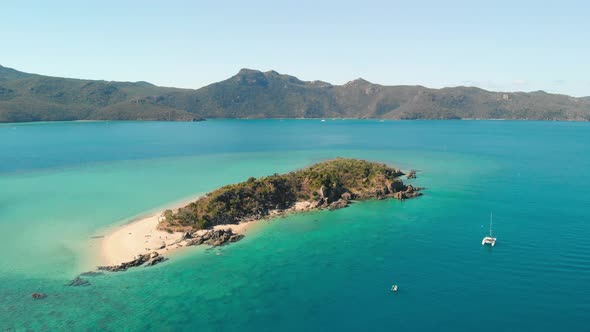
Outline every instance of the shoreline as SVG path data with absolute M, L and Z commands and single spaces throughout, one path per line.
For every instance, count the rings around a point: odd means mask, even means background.
M 169 205 L 165 208 L 161 208 L 154 212 L 147 213 L 124 224 L 105 230 L 104 235 L 92 237 L 90 241 L 96 241 L 94 248 L 91 253 L 91 263 L 93 267 L 118 265 L 132 260 L 139 255 L 156 252 L 160 255 L 170 258 L 187 248 L 183 242 L 184 232 L 168 232 L 156 228 L 164 211 L 169 209 L 173 210 L 184 206 L 202 196 L 202 194 L 194 198 L 188 199 Z M 243 221 L 237 224 L 231 224 L 217 225 L 210 229 L 197 231 L 202 233 L 212 230 L 230 230 L 236 234 L 245 235 L 258 225 L 262 224 L 257 221 L 270 220 L 290 213 L 297 212 L 310 211 L 311 202 L 297 202 L 294 207 L 284 210 L 274 210 L 267 216 L 260 219 Z
M 119 264 L 125 261 L 131 260 L 136 255 L 148 252 L 146 248 L 151 248 L 156 246 L 155 238 L 159 240 L 161 235 L 159 232 L 165 233 L 163 238 L 165 242 L 167 236 L 171 241 L 175 234 L 171 234 L 161 231 L 156 228 L 159 216 L 167 209 L 176 209 L 186 205 L 200 198 L 204 194 L 199 194 L 170 203 L 151 210 L 147 210 L 128 219 L 124 219 L 117 223 L 112 224 L 105 227 L 96 232 L 96 236 L 92 236 L 93 245 L 88 259 L 93 269 L 101 265 L 110 265 Z M 157 246 L 162 246 L 160 240 Z
M 252 178 L 233 186 L 226 186 L 204 195 L 197 195 L 169 204 L 161 206 L 117 227 L 104 230 L 104 235 L 94 237 L 96 248 L 92 261 L 98 270 L 116 272 L 139 266 L 152 266 L 167 259 L 181 248 L 200 245 L 221 246 L 241 240 L 256 221 L 273 219 L 294 213 L 327 209 L 332 210 L 344 208 L 354 201 L 391 198 L 402 200 L 420 196 L 422 188 L 404 184 L 399 178 L 404 175 L 409 179 L 416 177 L 416 171 L 412 170 L 407 173 L 385 165 L 361 160 L 339 158 L 318 163 L 296 172 L 258 179 Z M 337 180 L 330 178 L 327 185 L 324 176 L 337 177 Z
M 284 120 L 294 120 L 307 121 L 328 120 L 332 121 L 343 120 L 358 120 L 370 122 L 378 121 L 379 122 L 401 122 L 424 121 L 476 121 L 483 122 L 487 121 L 526 122 L 563 122 L 568 123 L 573 122 L 578 123 L 586 123 L 590 121 L 583 119 L 528 119 L 506 118 L 456 118 L 451 119 L 435 118 L 398 119 L 380 118 L 344 118 L 340 117 L 334 118 L 330 117 L 316 118 L 265 118 L 248 117 L 244 118 L 203 118 L 207 121 L 213 122 L 216 121 L 238 121 L 261 120 L 277 121 Z M 167 122 L 171 123 L 176 122 L 196 122 L 191 120 L 143 120 L 139 119 L 131 120 L 122 120 L 112 119 L 108 120 L 100 119 L 90 119 L 86 120 L 53 120 L 6 122 L 0 122 L 0 126 L 24 125 L 29 124 L 42 124 L 65 123 L 122 122 Z

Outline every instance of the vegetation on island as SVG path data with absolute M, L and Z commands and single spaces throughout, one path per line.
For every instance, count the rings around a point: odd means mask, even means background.
M 154 120 L 191 121 L 206 118 L 365 118 L 388 119 L 502 119 L 567 120 L 590 121 L 590 98 L 578 98 L 539 91 L 527 93 L 523 92 L 493 92 L 473 87 L 455 87 L 439 89 L 432 89 L 421 86 L 382 86 L 359 78 L 342 85 L 335 85 L 320 81 L 305 81 L 273 71 L 263 72 L 257 70 L 243 69 L 233 77 L 196 90 L 161 87 L 145 82 L 117 82 L 60 78 L 26 73 L 0 66 L 0 122 L 48 121 L 65 120 Z
M 303 169 L 284 174 L 276 174 L 258 179 L 251 177 L 247 181 L 222 187 L 175 211 L 170 210 L 164 211 L 164 217 L 158 228 L 179 231 L 203 229 L 222 224 L 236 224 L 242 221 L 259 219 L 267 216 L 273 211 L 283 211 L 294 207 L 297 202 L 309 202 L 306 209 L 331 208 L 338 208 L 346 206 L 350 200 L 357 200 L 392 197 L 400 199 L 411 198 L 421 194 L 410 185 L 405 185 L 400 178 L 404 173 L 399 170 L 386 165 L 362 160 L 338 158 L 338 159 L 322 162 Z

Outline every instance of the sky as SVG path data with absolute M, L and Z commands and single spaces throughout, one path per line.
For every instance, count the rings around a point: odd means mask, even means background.
M 53 76 L 121 81 L 145 81 L 164 86 L 197 88 L 232 77 L 242 68 L 273 70 L 307 80 L 321 80 L 340 85 L 359 77 L 384 85 L 420 85 L 436 88 L 448 86 L 475 86 L 494 91 L 543 91 L 590 97 L 590 5 L 582 1 L 503 1 L 413 0 L 365 1 L 282 1 L 278 0 L 218 1 L 122 1 L 41 1 L 3 0 L 0 9 L 0 65 L 23 71 Z

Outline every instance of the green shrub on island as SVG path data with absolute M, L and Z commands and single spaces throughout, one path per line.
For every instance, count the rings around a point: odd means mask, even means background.
M 319 163 L 306 168 L 285 174 L 276 174 L 258 179 L 251 177 L 244 182 L 225 186 L 212 192 L 192 203 L 175 211 L 168 210 L 164 212 L 159 228 L 179 230 L 203 229 L 222 224 L 235 224 L 242 221 L 259 219 L 268 216 L 272 210 L 283 211 L 293 207 L 298 202 L 309 202 L 309 208 L 336 208 L 346 206 L 349 200 L 392 197 L 402 199 L 421 195 L 411 186 L 407 186 L 398 178 L 404 174 L 398 169 L 391 168 L 384 164 L 360 160 L 340 158 Z

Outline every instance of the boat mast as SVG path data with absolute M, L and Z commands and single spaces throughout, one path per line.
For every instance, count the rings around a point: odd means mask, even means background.
M 490 237 L 494 237 L 492 235 L 492 218 L 493 216 L 491 211 L 490 216 Z

